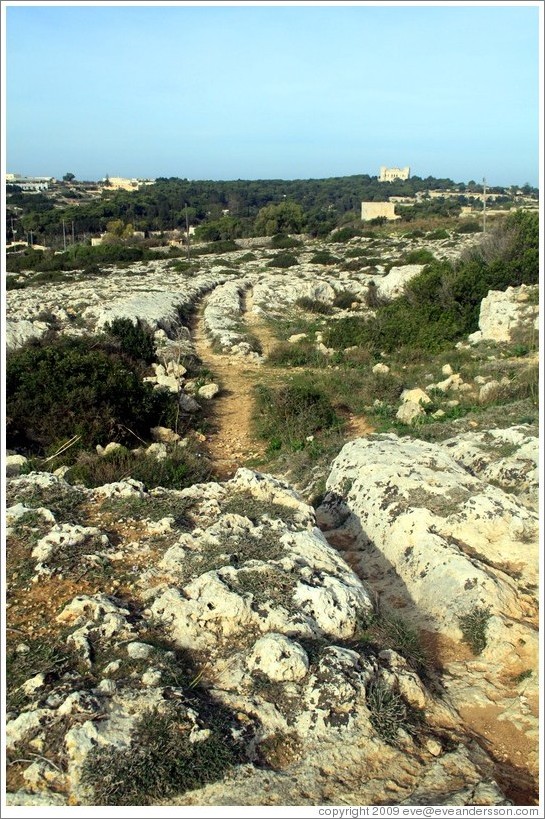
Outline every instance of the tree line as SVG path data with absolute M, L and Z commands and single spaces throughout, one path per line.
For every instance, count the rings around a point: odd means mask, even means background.
M 445 179 L 413 177 L 384 184 L 368 174 L 324 179 L 279 180 L 192 181 L 174 177 L 157 179 L 154 184 L 135 191 L 115 191 L 103 189 L 101 197 L 90 202 L 59 207 L 46 194 L 28 195 L 16 190 L 7 195 L 7 239 L 20 238 L 32 232 L 34 242 L 52 246 L 62 235 L 62 225 L 75 227 L 78 240 L 104 232 L 111 220 L 120 220 L 147 234 L 178 229 L 184 231 L 187 224 L 200 229 L 201 238 L 208 240 L 222 240 L 282 232 L 305 232 L 315 236 L 325 236 L 333 230 L 360 218 L 361 201 L 387 201 L 390 196 L 412 196 L 424 190 L 457 190 L 458 197 L 420 203 L 418 215 L 456 216 L 468 190 L 478 192 L 481 188 L 472 181 L 467 184 Z M 509 193 L 505 189 L 489 188 L 490 192 Z

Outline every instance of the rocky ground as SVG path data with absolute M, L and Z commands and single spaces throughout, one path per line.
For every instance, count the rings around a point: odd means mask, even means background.
M 422 266 L 395 264 L 412 244 L 372 248 L 382 263 L 346 271 L 346 247 L 328 267 L 312 262 L 317 247 L 304 248 L 296 274 L 266 266 L 276 254 L 266 247 L 199 262 L 192 274 L 175 271 L 168 260 L 111 271 L 107 278 L 10 291 L 7 309 L 7 346 L 12 349 L 52 327 L 74 335 L 98 330 L 117 315 L 144 319 L 154 330 L 162 361 L 148 378 L 209 407 L 211 422 L 207 445 L 219 479 L 180 490 L 149 489 L 130 478 L 93 489 L 69 485 L 59 473 L 29 471 L 19 453 L 7 457 L 7 802 L 11 805 L 456 805 L 531 805 L 537 803 L 538 750 L 538 441 L 536 423 L 462 425 L 435 441 L 372 432 L 361 419 L 331 462 L 322 501 L 314 509 L 284 476 L 243 465 L 265 454 L 251 430 L 251 385 L 265 370 L 272 337 L 261 320 L 307 298 L 331 303 L 344 290 L 360 299 L 332 316 L 366 311 L 364 296 L 372 282 L 391 297 Z M 429 394 L 453 401 L 470 392 L 477 401 L 503 388 L 501 363 L 469 381 L 449 367 L 399 400 L 399 420 L 410 427 L 422 412 Z M 480 335 L 467 343 L 504 342 L 522 322 L 532 327 L 538 318 L 532 289 L 521 288 L 483 303 Z M 224 387 L 220 393 L 186 381 L 179 363 L 185 353 L 197 354 Z M 443 240 L 427 243 L 437 256 L 461 251 Z M 187 320 L 190 305 L 198 306 L 194 319 Z

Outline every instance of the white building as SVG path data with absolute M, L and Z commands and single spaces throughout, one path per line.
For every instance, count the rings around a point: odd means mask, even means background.
M 381 166 L 379 174 L 378 181 L 383 182 L 390 182 L 398 179 L 401 180 L 408 180 L 410 176 L 410 168 L 409 166 L 402 168 L 388 168 L 385 166 Z

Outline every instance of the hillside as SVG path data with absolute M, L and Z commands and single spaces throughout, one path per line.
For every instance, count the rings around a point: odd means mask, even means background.
M 10 805 L 536 805 L 538 797 L 538 224 L 533 214 L 518 213 L 487 234 L 385 228 L 319 239 L 300 234 L 237 240 L 236 250 L 196 244 L 193 259 L 163 258 L 100 264 L 91 276 L 83 267 L 48 276 L 35 270 L 15 270 L 6 308 L 7 378 L 7 786 Z

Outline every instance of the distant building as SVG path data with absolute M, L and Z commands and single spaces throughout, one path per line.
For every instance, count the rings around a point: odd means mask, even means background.
M 395 203 L 391 202 L 361 202 L 361 217 L 362 221 L 370 221 L 377 218 L 385 218 L 389 221 L 397 220 L 402 217 L 395 214 Z
M 19 186 L 23 192 L 37 192 L 48 189 L 49 185 L 57 181 L 52 177 L 29 177 L 13 173 L 6 173 L 6 184 Z
M 130 179 L 121 177 L 105 177 L 102 181 L 101 179 L 102 184 L 115 190 L 125 190 L 129 191 L 138 190 L 143 185 L 147 185 L 154 184 L 154 180 L 145 180 L 134 178 Z
M 381 166 L 379 174 L 378 181 L 383 182 L 390 182 L 396 180 L 408 180 L 410 176 L 410 167 L 398 168 L 388 168 L 385 166 Z

